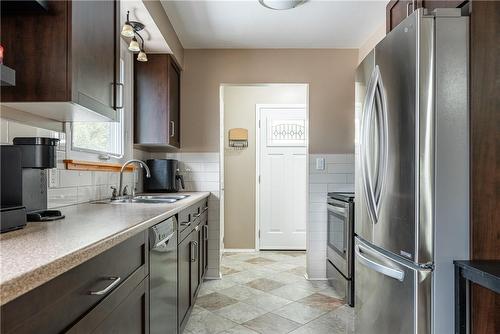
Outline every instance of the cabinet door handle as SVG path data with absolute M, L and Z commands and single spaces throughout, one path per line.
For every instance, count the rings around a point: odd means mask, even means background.
M 189 227 L 191 225 L 191 221 L 187 221 L 189 222 L 181 222 L 181 226 L 184 226 Z
M 170 137 L 174 137 L 175 135 L 175 123 L 174 121 L 170 121 L 171 129 Z
M 191 244 L 191 259 L 190 257 L 191 262 L 196 262 L 197 258 L 197 247 L 198 243 L 196 241 L 192 241 Z M 195 250 L 196 247 L 196 252 Z
M 195 219 L 201 216 L 201 213 L 197 214 L 195 214 L 194 217 Z
M 203 229 L 205 230 L 204 235 L 204 240 L 207 241 L 208 241 L 208 225 L 203 225 Z
M 111 280 L 113 282 L 110 284 L 105 288 L 101 290 L 97 291 L 90 291 L 89 294 L 92 295 L 104 295 L 106 294 L 116 286 L 118 285 L 121 280 L 121 278 L 119 277 L 107 277 L 107 280 Z
M 124 87 L 123 83 L 115 83 L 113 84 L 112 84 L 114 100 L 114 108 L 117 109 L 123 108 L 123 91 Z
M 197 261 L 199 259 L 199 255 L 198 242 L 196 241 L 194 241 L 194 245 L 196 250 L 195 249 L 195 254 L 194 254 Z

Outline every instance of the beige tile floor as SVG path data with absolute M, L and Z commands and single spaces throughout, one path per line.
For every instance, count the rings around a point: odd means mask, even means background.
M 305 252 L 278 252 L 262 251 L 253 253 L 225 253 L 222 260 L 223 279 L 205 281 L 200 290 L 197 301 L 183 334 L 209 334 L 224 333 L 253 334 L 257 333 L 266 334 L 292 333 L 297 334 L 354 334 L 354 312 L 352 308 L 345 306 L 335 293 L 328 285 L 326 281 L 309 281 L 305 279 Z

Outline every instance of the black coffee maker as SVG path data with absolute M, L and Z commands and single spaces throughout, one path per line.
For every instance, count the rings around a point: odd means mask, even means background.
M 180 185 L 184 190 L 184 181 L 183 176 L 179 174 L 178 160 L 172 159 L 150 159 L 145 161 L 151 173 L 151 178 L 144 178 L 143 188 L 145 192 L 178 192 L 180 189 Z
M 0 148 L 1 159 L 0 166 L 1 175 L 0 210 L 0 232 L 4 232 L 18 229 L 26 226 L 26 209 L 23 205 L 22 196 L 22 158 L 20 149 L 14 146 L 8 145 L 2 145 Z
M 2 183 L 1 187 L 2 217 L 4 219 L 4 207 L 6 213 L 8 207 L 16 206 L 24 209 L 18 209 L 16 215 L 10 214 L 11 218 L 1 222 L 1 232 L 24 227 L 27 221 L 49 221 L 65 218 L 59 210 L 47 210 L 47 169 L 56 168 L 56 147 L 59 139 L 40 137 L 17 137 L 13 139 L 13 145 L 6 145 L 1 147 L 2 153 Z M 24 210 L 25 214 L 24 221 L 20 218 L 19 210 Z

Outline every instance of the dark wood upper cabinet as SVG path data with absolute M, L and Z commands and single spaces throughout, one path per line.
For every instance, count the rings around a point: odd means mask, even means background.
M 180 148 L 180 77 L 181 73 L 180 68 L 176 63 L 172 56 L 167 54 L 149 54 L 147 62 L 143 62 L 135 61 L 134 72 L 134 84 L 135 88 L 134 95 L 135 104 L 134 113 L 134 144 L 145 149 L 150 149 L 166 147 Z
M 47 11 L 26 11 L 22 13 L 2 13 L 1 22 L 2 37 L 1 42 L 5 49 L 4 64 L 16 70 L 16 85 L 12 87 L 2 87 L 1 102 L 11 107 L 61 121 L 72 120 L 115 120 L 117 115 L 116 109 L 121 106 L 121 101 L 115 98 L 122 88 L 118 83 L 119 75 L 119 1 L 57 1 L 47 1 Z
M 386 7 L 386 32 L 389 32 L 395 27 L 417 8 L 426 8 L 431 11 L 437 8 L 457 8 L 462 7 L 467 1 L 461 0 L 432 0 L 428 1 L 424 0 L 391 0 Z

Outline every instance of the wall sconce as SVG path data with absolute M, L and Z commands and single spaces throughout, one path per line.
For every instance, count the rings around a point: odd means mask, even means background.
M 229 147 L 236 149 L 241 150 L 247 147 L 248 147 L 248 131 L 247 129 L 239 128 L 234 128 L 229 130 Z
M 137 21 L 130 21 L 129 16 L 129 11 L 127 11 L 127 19 L 125 23 L 122 28 L 121 35 L 125 37 L 131 37 L 132 39 L 129 45 L 128 50 L 132 52 L 139 52 L 137 59 L 138 61 L 147 62 L 147 56 L 144 50 L 144 40 L 138 32 L 144 29 L 145 25 Z M 142 44 L 140 46 L 137 40 L 136 35 L 141 39 Z

